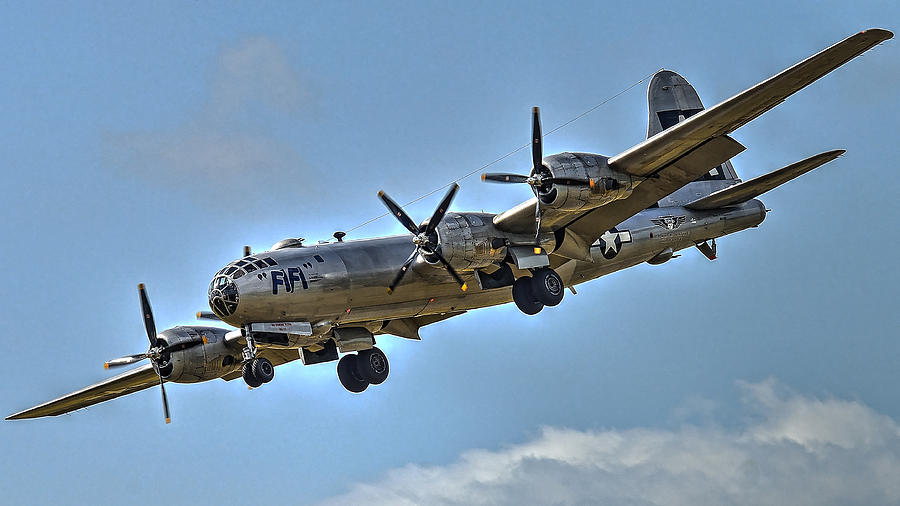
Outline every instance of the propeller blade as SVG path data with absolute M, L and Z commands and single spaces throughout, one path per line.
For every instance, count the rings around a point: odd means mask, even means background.
M 251 248 L 249 245 L 245 245 L 243 248 L 243 257 L 246 257 L 251 255 L 252 251 L 251 252 Z
M 457 283 L 459 284 L 462 291 L 467 291 L 467 285 L 461 278 L 455 270 L 443 256 L 439 253 L 435 251 L 435 254 L 439 260 L 444 266 Z
M 496 183 L 528 183 L 528 176 L 516 174 L 502 173 L 486 173 L 481 176 L 482 181 Z
M 153 347 L 157 345 L 157 333 L 152 311 L 146 291 L 145 286 L 142 282 L 138 287 L 139 291 L 144 323 L 148 338 L 150 342 L 150 346 Z
M 403 278 L 406 272 L 417 256 L 418 254 L 418 248 L 416 248 L 409 257 L 404 263 L 387 290 L 388 294 L 392 294 L 394 290 L 398 285 Z
M 166 424 L 169 424 L 171 420 L 169 408 L 167 400 L 167 397 L 164 385 L 164 381 L 161 375 L 159 375 L 160 384 L 161 390 L 161 394 L 164 411 L 165 421 Z
M 532 140 L 532 148 L 533 170 L 536 172 L 538 168 L 542 165 L 542 139 L 539 107 L 533 107 L 533 117 Z
M 111 360 L 104 363 L 104 368 L 108 369 L 112 367 L 117 367 L 131 364 L 148 358 L 148 353 L 141 353 L 122 357 Z
M 443 199 L 429 220 L 423 234 L 427 236 L 434 232 L 434 231 L 444 216 L 452 201 L 456 193 L 459 189 L 459 185 L 455 182 L 448 191 Z
M 542 211 L 540 203 L 540 200 L 538 200 L 535 207 L 536 209 L 535 217 L 536 225 L 535 240 L 535 244 L 539 244 L 539 239 L 541 228 Z
M 384 191 L 379 191 L 378 195 L 391 212 L 412 234 L 419 234 L 419 228 L 397 203 L 390 198 Z
M 554 177 L 549 180 L 554 184 L 557 184 L 573 186 L 591 186 L 591 179 L 576 178 Z

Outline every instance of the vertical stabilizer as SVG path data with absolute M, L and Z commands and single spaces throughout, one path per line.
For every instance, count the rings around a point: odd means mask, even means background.
M 661 70 L 654 75 L 648 87 L 648 106 L 649 114 L 647 136 L 649 138 L 703 110 L 704 107 L 694 87 L 678 74 L 669 70 Z M 698 180 L 702 181 L 713 180 L 733 180 L 738 179 L 737 175 L 730 160 L 712 169 Z

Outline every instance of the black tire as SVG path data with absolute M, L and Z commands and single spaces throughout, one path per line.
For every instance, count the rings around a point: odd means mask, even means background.
M 262 383 L 269 383 L 274 377 L 274 367 L 268 359 L 264 358 L 258 358 L 251 362 L 252 366 L 251 367 L 253 375 L 256 379 Z
M 242 376 L 245 382 L 249 387 L 256 388 L 261 386 L 262 382 L 257 379 L 253 373 L 252 366 L 253 361 L 248 361 L 243 363 L 241 368 L 242 372 Z
M 379 348 L 375 347 L 368 350 L 363 350 L 358 353 L 357 365 L 360 375 L 369 383 L 373 385 L 378 385 L 384 382 L 387 378 L 389 374 L 389 364 L 386 356 Z
M 565 287 L 561 278 L 554 270 L 547 268 L 536 270 L 531 279 L 531 287 L 535 297 L 546 306 L 556 306 L 562 301 L 564 294 Z
M 356 354 L 348 354 L 341 358 L 337 366 L 337 373 L 340 381 L 344 388 L 353 393 L 361 393 L 368 387 L 369 383 L 359 375 L 357 364 L 358 358 Z
M 515 304 L 522 312 L 528 315 L 535 315 L 543 309 L 544 305 L 535 296 L 532 289 L 531 277 L 521 277 L 513 283 L 512 293 Z

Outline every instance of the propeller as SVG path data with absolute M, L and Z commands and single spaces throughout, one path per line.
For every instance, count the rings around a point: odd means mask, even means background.
M 532 170 L 529 176 L 507 173 L 488 173 L 482 174 L 482 180 L 486 182 L 501 183 L 529 184 L 536 193 L 540 190 L 549 191 L 551 185 L 555 184 L 579 186 L 584 185 L 591 185 L 591 180 L 582 178 L 554 177 L 547 168 L 543 165 L 541 124 L 539 107 L 533 107 L 532 134 Z
M 148 351 L 144 353 L 129 355 L 108 361 L 103 366 L 108 369 L 132 364 L 146 359 L 150 359 L 159 378 L 165 421 L 168 425 L 171 420 L 170 413 L 161 369 L 168 364 L 171 352 L 184 350 L 207 342 L 205 335 L 199 338 L 180 342 L 170 345 L 158 338 L 154 318 L 144 284 L 140 283 L 138 287 L 145 329 L 150 345 Z
M 509 173 L 484 173 L 481 177 L 484 182 L 499 183 L 528 184 L 536 196 L 550 191 L 554 185 L 585 186 L 593 186 L 594 181 L 590 179 L 565 177 L 554 177 L 550 171 L 542 162 L 543 157 L 541 125 L 539 107 L 533 107 L 532 120 L 532 169 L 529 176 Z M 539 198 L 535 210 L 535 220 L 536 224 L 535 241 L 537 243 L 540 230 L 542 212 Z
M 454 183 L 434 212 L 429 220 L 418 226 L 405 212 L 402 208 L 383 191 L 379 191 L 378 195 L 391 212 L 405 228 L 413 234 L 413 241 L 415 248 L 399 270 L 388 288 L 388 293 L 391 294 L 401 281 L 412 264 L 419 255 L 435 258 L 446 268 L 448 272 L 459 285 L 462 291 L 467 291 L 467 285 L 440 252 L 436 228 L 443 218 L 459 188 L 458 184 Z

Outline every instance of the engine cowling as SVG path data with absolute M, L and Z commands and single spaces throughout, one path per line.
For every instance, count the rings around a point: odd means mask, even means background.
M 574 185 L 553 183 L 549 182 L 536 188 L 537 196 L 544 207 L 564 211 L 576 211 L 594 208 L 628 197 L 639 182 L 643 179 L 609 169 L 606 156 L 584 153 L 572 153 L 566 152 L 546 157 L 542 161 L 542 166 L 537 169 L 546 179 L 555 178 L 569 178 L 579 180 L 589 180 L 591 184 Z
M 500 262 L 506 257 L 507 249 L 503 240 L 504 235 L 495 228 L 492 221 L 493 215 L 485 213 L 448 213 L 438 226 L 436 230 L 442 255 L 455 268 L 461 270 L 467 270 L 485 267 L 493 263 Z M 432 264 L 432 260 L 425 256 L 426 261 Z
M 201 336 L 206 338 L 206 342 L 170 352 L 163 356 L 160 365 L 160 374 L 168 381 L 183 383 L 194 383 L 219 378 L 240 368 L 241 361 L 238 353 L 228 348 L 225 343 L 225 335 L 228 331 L 222 328 L 198 326 L 179 326 L 162 331 L 158 336 L 167 346 L 176 345 L 180 343 L 194 343 Z

